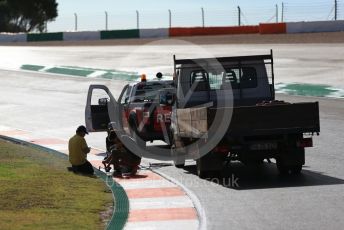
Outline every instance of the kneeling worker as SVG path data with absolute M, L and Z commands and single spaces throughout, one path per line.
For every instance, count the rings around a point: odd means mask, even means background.
M 76 133 L 69 141 L 69 160 L 72 165 L 73 171 L 75 172 L 79 172 L 85 174 L 93 174 L 94 172 L 93 168 L 91 164 L 87 159 L 87 155 L 90 151 L 90 149 L 87 145 L 85 138 L 84 138 L 86 134 L 88 134 L 87 130 L 85 126 L 79 126 L 76 131 Z

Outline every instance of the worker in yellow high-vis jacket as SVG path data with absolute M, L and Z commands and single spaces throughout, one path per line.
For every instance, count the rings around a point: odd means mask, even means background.
M 73 171 L 75 172 L 79 172 L 85 174 L 93 174 L 94 172 L 93 168 L 91 164 L 87 159 L 87 155 L 90 151 L 90 146 L 89 148 L 87 144 L 85 138 L 84 138 L 86 134 L 88 134 L 87 130 L 85 126 L 79 126 L 76 131 L 76 134 L 72 137 L 71 138 L 70 137 L 68 149 L 69 147 L 69 160 L 72 165 Z

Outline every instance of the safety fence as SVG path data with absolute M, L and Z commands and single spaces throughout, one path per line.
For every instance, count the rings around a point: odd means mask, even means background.
M 264 23 L 254 26 L 243 26 L 221 27 L 178 27 L 155 29 L 141 29 L 119 30 L 98 31 L 72 32 L 42 33 L 16 34 L 0 34 L 0 42 L 28 42 L 51 41 L 71 41 L 94 40 L 119 39 L 144 38 L 163 38 L 174 37 L 191 36 L 214 35 L 225 35 L 248 34 L 283 34 L 325 32 L 337 32 L 344 31 L 344 20 L 338 20 L 336 21 L 325 21 L 303 22 L 277 23 Z
M 137 29 L 163 28 L 184 27 L 226 27 L 231 26 L 254 25 L 261 23 L 295 22 L 302 21 L 329 21 L 344 20 L 344 0 L 320 0 L 306 1 L 286 0 L 277 4 L 258 3 L 243 3 L 239 6 L 235 6 L 231 4 L 225 5 L 221 8 L 214 6 L 215 8 L 204 7 L 181 9 L 141 10 L 124 11 L 116 10 L 111 10 L 88 12 L 77 12 L 68 14 L 61 14 L 55 21 L 47 23 L 47 31 L 51 32 L 70 31 L 87 31 Z

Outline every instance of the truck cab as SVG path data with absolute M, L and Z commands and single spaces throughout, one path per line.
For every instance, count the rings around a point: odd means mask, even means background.
M 173 80 L 152 80 L 150 81 L 142 81 L 138 83 L 132 83 L 125 86 L 123 90 L 123 97 L 119 98 L 120 106 L 122 113 L 122 124 L 125 131 L 134 135 L 136 135 L 145 142 L 148 141 L 160 140 L 168 142 L 168 138 L 166 130 L 168 130 L 171 122 L 171 102 L 160 99 L 160 90 L 169 89 L 173 87 Z
M 216 103 L 227 96 L 232 98 L 235 106 L 252 105 L 262 101 L 269 101 L 274 100 L 275 96 L 273 84 L 273 61 L 270 55 L 260 55 L 262 56 L 232 57 L 226 57 L 214 59 L 187 59 L 175 60 L 177 78 L 178 84 L 177 97 L 179 101 L 185 107 L 191 107 L 197 105 L 206 103 L 210 101 Z M 183 96 L 189 94 L 189 100 L 185 101 Z

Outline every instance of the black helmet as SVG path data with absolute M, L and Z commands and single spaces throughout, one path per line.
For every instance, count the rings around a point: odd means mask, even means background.
M 85 126 L 82 125 L 78 127 L 76 131 L 77 133 L 82 132 L 86 133 L 87 135 L 88 133 L 88 132 Z

